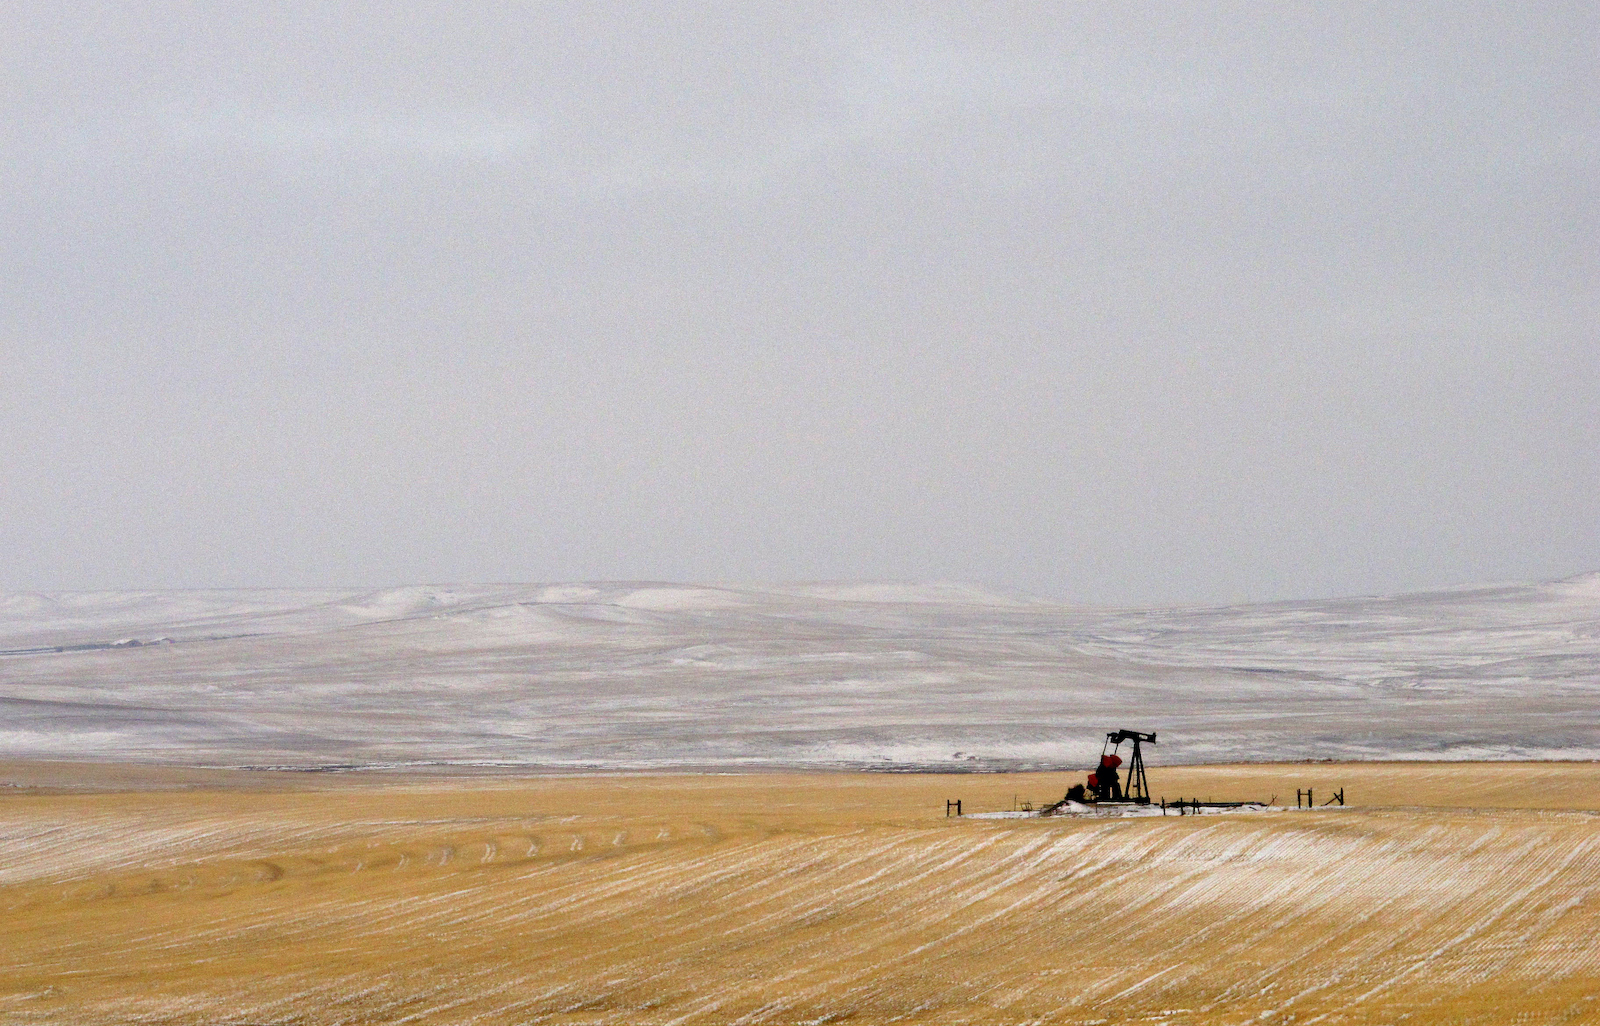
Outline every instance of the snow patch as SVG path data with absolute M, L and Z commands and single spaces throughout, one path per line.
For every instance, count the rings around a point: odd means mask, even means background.
M 740 597 L 730 592 L 714 589 L 696 588 L 657 587 L 635 590 L 617 599 L 614 604 L 626 608 L 657 611 L 684 611 L 729 609 L 746 604 Z

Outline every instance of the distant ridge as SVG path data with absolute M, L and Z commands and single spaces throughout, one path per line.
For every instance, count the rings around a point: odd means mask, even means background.
M 834 767 L 1003 769 L 1077 766 L 1094 753 L 1096 736 L 1113 725 L 1160 730 L 1164 742 L 1152 757 L 1169 762 L 1319 758 L 1600 758 L 1600 572 L 1548 582 L 1488 585 L 1407 595 L 1163 609 L 1087 609 L 949 583 L 837 582 L 773 585 L 693 585 L 653 582 L 439 585 L 384 589 L 158 591 L 0 594 L 0 758 L 110 759 L 195 764 L 326 766 L 415 764 L 561 768 Z

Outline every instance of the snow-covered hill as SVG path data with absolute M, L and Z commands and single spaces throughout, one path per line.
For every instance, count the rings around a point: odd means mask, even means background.
M 214 591 L 0 595 L 0 756 L 265 765 L 493 763 L 547 767 L 838 766 L 978 768 L 1080 765 L 1098 752 L 1103 730 L 1123 726 L 1160 732 L 1152 762 L 1318 758 L 1600 758 L 1600 573 L 1562 581 L 1399 596 L 1206 608 L 1114 610 L 1069 607 L 950 585 L 849 584 L 738 588 L 649 583 L 422 587 L 380 591 Z

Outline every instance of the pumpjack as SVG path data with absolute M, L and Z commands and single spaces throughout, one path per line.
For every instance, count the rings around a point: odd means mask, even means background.
M 1156 743 L 1156 734 L 1123 729 L 1107 733 L 1098 766 L 1088 777 L 1086 784 L 1074 784 L 1062 800 L 1042 810 L 1046 814 L 1054 812 L 1069 802 L 1125 802 L 1134 804 L 1147 805 L 1151 803 L 1141 748 L 1142 743 Z M 1130 742 L 1132 746 L 1127 765 L 1127 782 L 1125 788 L 1120 782 L 1118 768 L 1123 761 L 1118 753 L 1121 743 Z
M 1138 804 L 1150 804 L 1150 797 L 1140 743 L 1156 743 L 1156 733 L 1142 733 L 1125 729 L 1109 732 L 1102 753 L 1102 763 L 1108 755 L 1115 755 L 1123 742 L 1131 741 L 1132 745 L 1126 773 L 1127 781 L 1123 789 L 1122 800 Z

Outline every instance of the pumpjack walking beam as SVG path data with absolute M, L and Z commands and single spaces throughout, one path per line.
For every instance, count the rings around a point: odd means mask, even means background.
M 1156 734 L 1125 730 L 1120 730 L 1107 733 L 1107 746 L 1113 751 L 1125 741 L 1132 741 L 1132 747 L 1127 766 L 1127 781 L 1124 790 L 1125 800 L 1139 804 L 1150 804 L 1150 798 L 1141 748 L 1141 742 L 1156 743 Z

